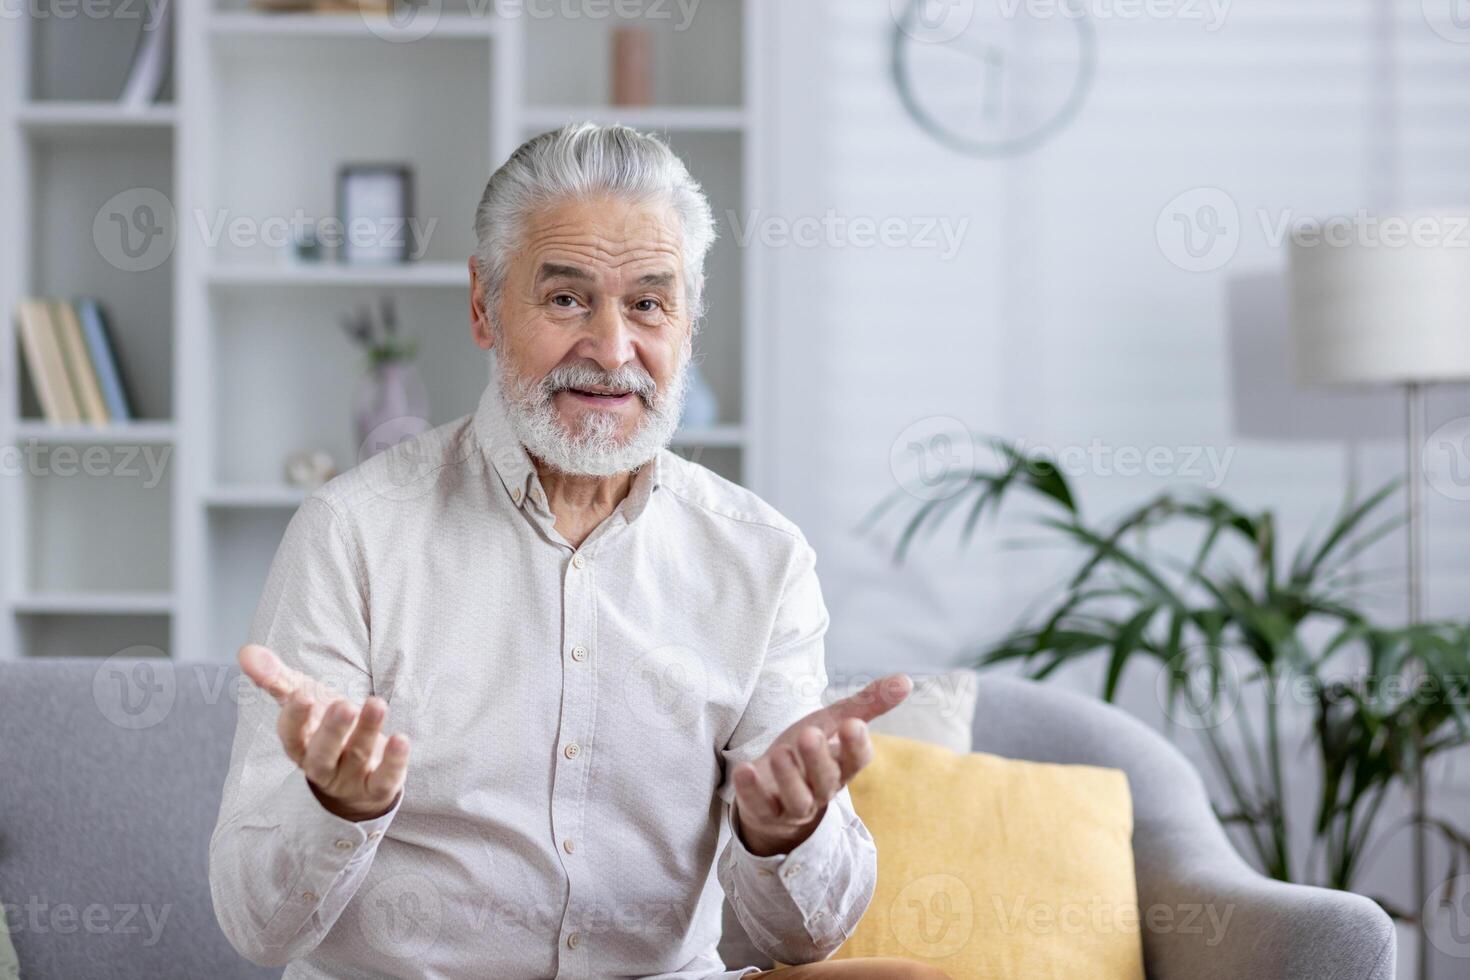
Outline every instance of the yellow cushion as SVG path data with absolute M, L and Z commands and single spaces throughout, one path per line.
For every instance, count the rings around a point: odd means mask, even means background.
M 1142 980 L 1144 974 L 1131 845 L 1132 805 L 1125 773 L 1105 768 L 1023 762 L 977 753 L 966 754 L 904 738 L 873 733 L 875 759 L 849 784 L 854 806 L 877 842 L 878 880 L 875 895 L 858 927 L 833 958 L 900 956 L 929 963 L 965 980 Z

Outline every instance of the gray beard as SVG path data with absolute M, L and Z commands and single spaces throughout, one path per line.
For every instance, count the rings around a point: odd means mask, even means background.
M 578 431 L 572 433 L 563 424 L 553 403 L 554 392 L 548 391 L 543 379 L 527 380 L 513 376 L 492 353 L 496 385 L 513 434 L 533 457 L 557 470 L 570 475 L 604 477 L 633 471 L 656 457 L 672 440 L 682 415 L 689 378 L 687 354 L 664 391 L 645 395 L 645 411 L 635 431 L 622 442 L 617 438 L 621 420 L 605 413 L 588 413 L 578 424 Z M 647 391 L 652 385 L 646 372 L 629 367 L 610 373 L 575 367 L 551 372 L 576 377 L 579 383 Z

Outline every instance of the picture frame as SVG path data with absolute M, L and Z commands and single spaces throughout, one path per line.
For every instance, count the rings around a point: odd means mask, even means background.
M 339 258 L 343 263 L 355 265 L 383 265 L 409 262 L 414 253 L 413 230 L 413 170 L 408 165 L 385 163 L 348 163 L 339 168 L 337 179 L 337 212 L 342 225 Z

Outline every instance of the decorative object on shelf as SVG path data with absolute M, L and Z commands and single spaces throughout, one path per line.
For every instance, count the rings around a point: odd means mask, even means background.
M 1273 878 L 1346 890 L 1359 886 L 1368 855 L 1411 821 L 1387 820 L 1382 804 L 1421 785 L 1422 763 L 1450 759 L 1470 744 L 1470 623 L 1446 621 L 1383 626 L 1365 608 L 1377 578 L 1354 568 L 1356 558 L 1402 525 L 1401 515 L 1383 513 L 1398 488 L 1394 482 L 1361 500 L 1351 493 L 1329 526 L 1288 553 L 1279 539 L 1276 513 L 1245 510 L 1218 494 L 1161 494 L 1103 522 L 1087 519 L 1064 474 L 1047 458 L 996 439 L 991 445 L 996 461 L 946 473 L 936 498 L 918 499 L 904 488 L 894 492 L 864 521 L 867 530 L 900 502 L 917 503 L 897 542 L 896 559 L 958 511 L 966 511 L 962 543 L 1011 496 L 1027 497 L 1026 522 L 1077 553 L 1076 570 L 1037 600 L 1032 613 L 1000 639 L 976 650 L 976 665 L 1021 664 L 1038 680 L 1069 664 L 1100 656 L 1107 659 L 1102 696 L 1111 702 L 1129 665 L 1147 664 L 1157 672 L 1157 695 L 1171 725 L 1193 731 L 1203 744 L 1220 781 L 1214 796 L 1221 820 L 1237 830 L 1245 854 Z M 1430 816 L 1422 826 L 1442 839 L 1451 858 L 1444 907 L 1470 900 L 1458 871 L 1470 858 L 1470 832 Z M 1300 814 L 1290 801 L 1287 761 L 1305 751 L 1312 753 L 1324 779 L 1311 814 Z M 1399 921 L 1418 923 L 1435 902 L 1398 907 L 1371 895 Z M 1285 729 L 1293 704 L 1311 719 L 1298 734 Z M 1193 555 L 1159 554 L 1158 541 L 1181 542 Z
M 342 223 L 344 234 L 340 251 L 341 260 L 349 264 L 393 264 L 407 262 L 412 254 L 411 232 L 412 202 L 412 168 L 406 165 L 378 163 L 374 164 L 346 164 L 339 169 L 337 185 L 338 216 Z
M 684 407 L 680 425 L 685 428 L 703 428 L 715 425 L 719 417 L 719 406 L 717 396 L 696 362 L 688 366 L 689 378 Z
M 141 111 L 157 101 L 170 68 L 173 26 L 173 12 L 170 0 L 158 0 L 158 6 L 152 15 L 144 18 L 142 30 L 134 54 L 129 74 L 119 100 L 121 106 L 128 111 Z
M 416 344 L 410 339 L 402 338 L 394 305 L 390 297 L 385 296 L 379 301 L 377 326 L 370 310 L 362 308 L 343 318 L 343 327 L 350 338 L 368 354 L 369 374 L 360 385 L 356 394 L 353 413 L 359 463 L 403 440 L 428 430 L 429 405 L 427 391 L 412 361 L 416 353 Z
M 286 484 L 291 487 L 309 490 L 318 488 L 337 475 L 336 463 L 331 454 L 322 449 L 296 451 L 286 458 L 283 468 L 283 473 Z
M 283 252 L 291 264 L 309 265 L 322 263 L 326 257 L 326 250 L 314 225 L 305 225 L 292 234 L 292 239 Z
M 60 425 L 88 424 L 100 426 L 127 421 L 132 417 L 98 304 L 87 298 L 75 303 L 32 298 L 22 301 L 17 308 L 21 349 L 26 369 L 46 421 Z
M 654 36 L 648 28 L 625 26 L 616 28 L 612 33 L 613 46 L 611 92 L 613 106 L 647 106 L 653 104 L 654 52 Z
M 1417 233 L 1399 248 L 1359 235 L 1330 245 L 1293 238 L 1290 253 L 1293 361 L 1298 380 L 1307 385 L 1358 386 L 1398 386 L 1404 394 L 1406 487 L 1407 620 L 1411 629 L 1421 624 L 1424 563 L 1423 488 L 1426 429 L 1426 390 L 1429 383 L 1470 380 L 1470 251 L 1439 234 L 1422 243 Z M 1410 785 L 1413 795 L 1413 874 L 1416 906 L 1430 908 L 1433 890 L 1428 877 L 1428 838 L 1434 826 L 1428 804 L 1425 770 L 1426 746 L 1420 741 L 1404 748 L 1415 759 Z M 1463 227 L 1465 214 L 1404 216 L 1405 226 Z M 1420 922 L 1419 979 L 1428 979 L 1427 923 Z M 1442 441 L 1461 446 L 1461 440 L 1437 438 L 1436 447 Z

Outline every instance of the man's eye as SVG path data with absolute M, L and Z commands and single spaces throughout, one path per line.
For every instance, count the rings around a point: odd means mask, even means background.
M 646 298 L 635 302 L 635 308 L 640 312 L 652 312 L 658 309 L 660 305 L 658 301 L 650 298 Z
M 551 299 L 552 304 L 565 308 L 569 308 L 577 303 L 576 298 L 569 294 L 556 294 Z

